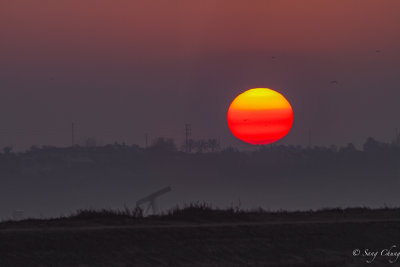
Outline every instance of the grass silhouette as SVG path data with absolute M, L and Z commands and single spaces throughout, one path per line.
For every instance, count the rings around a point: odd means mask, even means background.
M 79 210 L 68 216 L 46 219 L 29 219 L 18 221 L 4 221 L 0 223 L 0 266 L 164 266 L 201 266 L 205 267 L 218 266 L 224 267 L 243 266 L 278 266 L 282 267 L 297 266 L 365 266 L 364 258 L 354 258 L 351 253 L 355 248 L 383 249 L 394 244 L 400 235 L 399 221 L 400 217 L 400 209 L 387 207 L 372 209 L 366 207 L 344 208 L 326 208 L 318 210 L 298 211 L 270 211 L 262 209 L 246 210 L 239 207 L 219 208 L 206 203 L 196 202 L 180 207 L 175 207 L 159 215 L 144 216 L 143 210 L 126 208 L 119 210 L 103 209 L 97 210 L 89 209 Z M 381 257 L 376 260 L 376 266 L 388 266 L 385 258 Z

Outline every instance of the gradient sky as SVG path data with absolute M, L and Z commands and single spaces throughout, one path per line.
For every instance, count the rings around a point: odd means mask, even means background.
M 369 135 L 386 142 L 393 138 L 395 128 L 400 126 L 400 77 L 400 16 L 400 1 L 353 0 L 331 1 L 310 0 L 306 1 L 235 1 L 190 1 L 56 0 L 2 0 L 0 6 L 0 146 L 12 145 L 17 149 L 25 149 L 34 144 L 65 146 L 70 144 L 70 124 L 75 121 L 78 141 L 92 135 L 103 143 L 118 141 L 143 145 L 146 131 L 153 138 L 159 136 L 174 137 L 180 146 L 183 142 L 185 123 L 192 123 L 193 138 L 220 136 L 223 145 L 242 145 L 230 132 L 226 120 L 226 113 L 231 101 L 244 90 L 256 87 L 267 87 L 280 91 L 290 102 L 294 111 L 294 122 L 292 130 L 282 143 L 307 145 L 309 128 L 312 144 L 324 145 L 354 143 L 359 147 Z

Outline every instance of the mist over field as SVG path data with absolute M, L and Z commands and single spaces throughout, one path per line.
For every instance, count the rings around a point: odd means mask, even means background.
M 41 217 L 68 215 L 78 209 L 89 208 L 111 208 L 115 209 L 134 208 L 137 200 L 165 186 L 172 186 L 172 191 L 158 198 L 158 204 L 161 211 L 165 211 L 176 206 L 201 201 L 220 207 L 238 206 L 245 209 L 257 208 L 295 210 L 315 209 L 329 207 L 367 206 L 371 207 L 398 206 L 399 200 L 398 189 L 400 185 L 398 163 L 400 159 L 400 150 L 396 145 L 381 143 L 371 138 L 366 141 L 363 150 L 357 150 L 350 144 L 342 148 L 279 146 L 266 146 L 254 151 L 240 152 L 233 148 L 219 149 L 213 152 L 199 150 L 188 153 L 177 150 L 172 140 L 159 138 L 157 142 L 147 148 L 117 144 L 101 146 L 78 146 L 67 148 L 46 147 L 42 148 L 35 147 L 23 153 L 3 152 L 0 156 L 1 185 L 0 190 L 0 214 L 3 219 L 10 217 L 14 210 L 24 210 L 24 216 Z

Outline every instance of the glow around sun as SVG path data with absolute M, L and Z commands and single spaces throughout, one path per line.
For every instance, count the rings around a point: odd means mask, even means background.
M 283 95 L 273 90 L 266 88 L 255 88 L 246 91 L 236 97 L 230 105 L 227 115 L 228 124 L 231 131 L 236 137 L 245 142 L 256 145 L 263 145 L 275 142 L 287 135 L 292 127 L 293 121 L 293 110 L 290 104 Z

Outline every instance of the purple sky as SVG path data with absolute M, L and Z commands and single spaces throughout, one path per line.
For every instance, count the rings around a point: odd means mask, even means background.
M 249 1 L 140 1 L 60 0 L 56 1 L 4 0 L 0 5 L 0 146 L 11 145 L 18 150 L 25 149 L 34 144 L 65 146 L 70 144 L 70 124 L 75 121 L 78 141 L 91 135 L 104 144 L 116 141 L 143 145 L 146 131 L 152 138 L 160 136 L 173 137 L 179 145 L 183 142 L 185 122 L 191 123 L 194 138 L 219 136 L 223 145 L 242 145 L 230 134 L 226 121 L 227 108 L 236 95 L 245 90 L 256 87 L 269 87 L 283 93 L 293 106 L 295 117 L 292 131 L 282 143 L 307 145 L 309 128 L 312 143 L 320 145 L 355 143 L 359 148 L 369 135 L 383 141 L 391 141 L 395 128 L 400 126 L 400 75 L 400 30 L 400 1 L 353 0 L 333 1 Z M 330 84 L 335 79 L 339 84 Z

